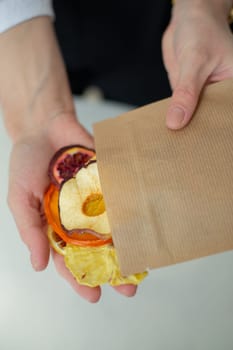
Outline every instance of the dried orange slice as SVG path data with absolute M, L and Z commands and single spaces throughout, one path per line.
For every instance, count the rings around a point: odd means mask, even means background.
M 48 226 L 48 228 L 47 233 L 50 244 L 55 251 L 59 254 L 61 255 L 65 255 L 65 250 L 66 242 L 56 234 L 53 230 L 51 226 Z

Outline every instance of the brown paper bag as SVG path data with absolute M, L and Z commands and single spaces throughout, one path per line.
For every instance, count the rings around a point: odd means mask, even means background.
M 127 113 L 116 118 L 100 122 L 94 125 L 94 132 L 100 178 L 114 242 L 123 274 L 129 274 L 193 259 L 233 249 L 233 79 L 211 85 L 206 88 L 194 117 L 188 127 L 179 131 L 168 130 L 165 125 L 165 117 L 169 99 L 154 103 Z

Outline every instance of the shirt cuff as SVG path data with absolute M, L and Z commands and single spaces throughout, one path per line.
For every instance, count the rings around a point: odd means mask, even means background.
M 24 21 L 40 16 L 49 16 L 54 18 L 54 14 L 52 6 L 52 0 L 0 0 L 0 33 L 5 31 L 18 24 Z

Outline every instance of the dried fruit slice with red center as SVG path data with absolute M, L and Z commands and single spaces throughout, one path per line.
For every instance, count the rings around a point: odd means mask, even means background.
M 55 186 L 60 187 L 61 183 L 75 176 L 76 173 L 93 158 L 95 160 L 95 151 L 78 145 L 72 145 L 74 146 L 69 146 L 61 148 L 53 157 L 49 165 L 49 176 L 51 181 Z

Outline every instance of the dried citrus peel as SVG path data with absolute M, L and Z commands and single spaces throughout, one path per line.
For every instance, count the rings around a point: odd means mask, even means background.
M 49 225 L 48 227 L 47 234 L 49 241 L 50 244 L 53 249 L 59 254 L 64 256 L 65 254 L 65 250 L 66 242 L 54 232 L 51 226 Z

